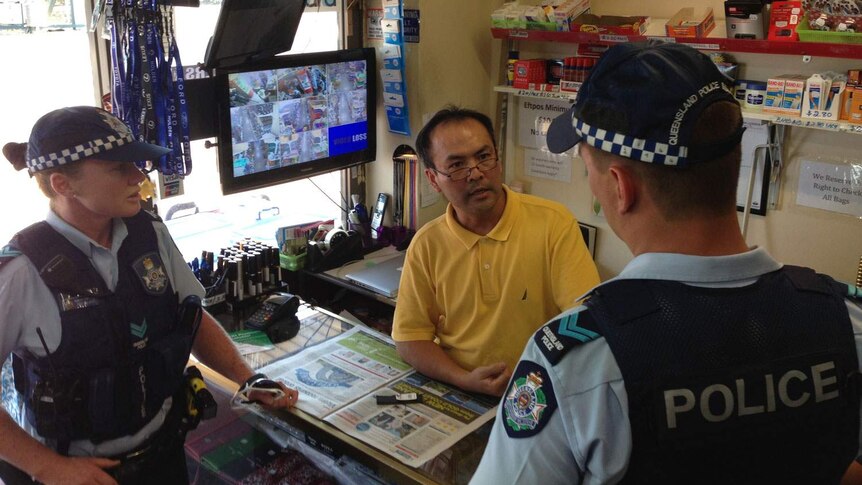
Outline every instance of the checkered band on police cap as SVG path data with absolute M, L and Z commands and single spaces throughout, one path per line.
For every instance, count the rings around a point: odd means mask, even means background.
M 591 126 L 580 119 L 573 119 L 573 129 L 581 137 L 583 142 L 603 151 L 640 161 L 666 165 L 677 165 L 681 159 L 686 159 L 688 150 L 686 146 L 676 146 L 641 138 L 637 138 Z
M 740 124 L 727 139 L 708 144 L 699 144 L 693 134 L 701 113 L 714 102 L 725 101 L 739 105 L 730 90 L 730 81 L 707 56 L 687 45 L 652 42 L 617 44 L 606 51 L 579 90 L 575 104 L 565 113 L 554 119 L 547 132 L 547 146 L 553 153 L 562 153 L 581 141 L 606 152 L 642 162 L 680 167 L 717 158 L 727 153 L 739 144 L 744 130 Z
M 89 106 L 79 106 L 55 110 L 45 115 L 37 121 L 33 128 L 28 142 L 27 165 L 30 174 L 90 158 L 96 158 L 107 161 L 132 162 L 154 161 L 171 151 L 167 148 L 138 141 L 122 121 L 103 109 Z
M 34 159 L 28 159 L 27 164 L 30 174 L 43 170 L 57 167 L 65 164 L 83 159 L 135 141 L 133 135 L 129 134 L 121 137 L 110 135 L 105 138 L 93 140 L 87 142 L 68 149 L 64 149 L 59 152 L 53 152 Z

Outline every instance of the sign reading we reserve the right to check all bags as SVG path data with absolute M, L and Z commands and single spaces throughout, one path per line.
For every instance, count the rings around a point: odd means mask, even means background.
M 854 216 L 862 218 L 862 162 L 850 162 L 832 163 L 802 159 L 801 164 L 800 175 L 797 193 L 797 204 Z

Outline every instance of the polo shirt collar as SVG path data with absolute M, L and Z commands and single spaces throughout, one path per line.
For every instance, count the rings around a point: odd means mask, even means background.
M 448 204 L 445 217 L 447 225 L 459 241 L 468 249 L 474 246 L 481 238 L 486 237 L 498 241 L 506 241 L 509 237 L 516 221 L 521 212 L 521 202 L 516 193 L 512 192 L 504 183 L 502 187 L 506 195 L 506 204 L 503 214 L 498 222 L 487 235 L 483 236 L 477 234 L 464 228 L 457 220 L 452 203 Z
M 616 279 L 640 279 L 671 280 L 692 283 L 722 283 L 757 278 L 764 274 L 779 270 L 783 265 L 771 257 L 765 249 L 755 247 L 746 252 L 734 255 L 710 257 L 667 253 L 648 253 L 637 256 L 626 266 Z
M 89 257 L 92 255 L 95 248 L 116 252 L 127 235 L 128 231 L 122 220 L 115 218 L 112 220 L 113 224 L 112 233 L 112 248 L 108 250 L 65 221 L 56 214 L 53 210 L 49 210 L 45 220 L 50 226 L 62 235 L 79 250 Z

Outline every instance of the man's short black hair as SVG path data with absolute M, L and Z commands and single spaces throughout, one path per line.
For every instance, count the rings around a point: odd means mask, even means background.
M 436 113 L 418 133 L 416 141 L 416 150 L 418 156 L 426 168 L 432 169 L 436 168 L 430 154 L 431 135 L 435 128 L 440 125 L 452 121 L 461 121 L 469 119 L 475 120 L 482 124 L 486 129 L 496 151 L 497 146 L 495 137 L 493 124 L 491 120 L 487 115 L 471 109 L 463 108 L 452 105 L 448 105 Z

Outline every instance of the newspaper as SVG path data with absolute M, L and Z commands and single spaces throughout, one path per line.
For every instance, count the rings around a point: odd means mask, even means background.
M 494 417 L 497 403 L 491 398 L 466 393 L 419 374 L 397 356 L 394 343 L 389 338 L 363 327 L 355 327 L 341 335 L 292 357 L 271 364 L 261 369 L 267 375 L 299 390 L 300 398 L 296 407 L 335 426 L 342 431 L 390 455 L 408 466 L 417 467 L 444 451 Z M 413 393 L 421 395 L 421 402 L 412 404 L 378 405 L 374 396 Z

